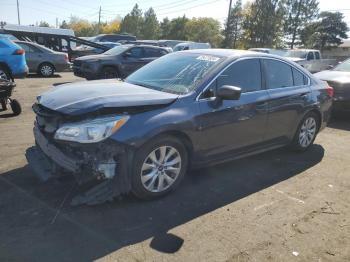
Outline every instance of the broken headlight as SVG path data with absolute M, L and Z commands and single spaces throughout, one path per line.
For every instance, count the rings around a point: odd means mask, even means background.
M 107 138 L 116 132 L 126 123 L 130 116 L 114 116 L 112 117 L 106 117 L 94 119 L 92 120 L 73 123 L 67 123 L 62 125 L 56 132 L 54 138 L 58 140 L 71 141 L 82 143 L 92 143 L 99 142 Z

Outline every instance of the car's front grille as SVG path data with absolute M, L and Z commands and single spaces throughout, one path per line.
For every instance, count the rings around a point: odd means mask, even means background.
M 78 60 L 74 60 L 73 62 L 73 66 L 76 67 L 80 67 L 82 63 L 82 61 Z

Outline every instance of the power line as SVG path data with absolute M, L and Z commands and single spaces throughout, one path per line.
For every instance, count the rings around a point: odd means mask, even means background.
M 177 10 L 169 12 L 157 14 L 160 15 L 164 15 L 176 13 L 192 9 L 194 8 L 208 5 L 219 2 L 219 1 L 223 1 L 221 0 L 214 0 L 216 1 L 211 1 L 206 3 L 200 4 L 193 6 Z

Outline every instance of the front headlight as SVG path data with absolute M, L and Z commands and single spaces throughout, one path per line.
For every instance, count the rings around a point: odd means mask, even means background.
M 107 138 L 116 132 L 126 123 L 130 116 L 115 116 L 113 117 L 106 117 L 94 119 L 93 120 L 74 123 L 70 123 L 64 124 L 56 131 L 54 138 L 58 140 L 71 141 L 82 143 L 92 143 L 99 142 Z

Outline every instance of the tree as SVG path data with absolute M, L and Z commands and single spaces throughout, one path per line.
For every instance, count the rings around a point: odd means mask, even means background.
M 301 36 L 302 42 L 306 47 L 315 48 L 322 50 L 329 47 L 338 46 L 342 43 L 342 39 L 347 39 L 347 32 L 349 29 L 344 19 L 344 15 L 339 12 L 323 12 L 319 16 L 320 20 L 309 24 L 302 32 Z
M 64 20 L 63 20 L 60 26 L 61 29 L 69 29 L 69 27 L 68 23 Z
M 160 39 L 169 39 L 169 33 L 171 28 L 170 19 L 169 21 L 168 17 L 165 17 L 161 23 L 160 24 Z
M 102 33 L 107 34 L 114 34 L 119 32 L 120 30 L 120 20 L 117 18 L 108 23 L 105 23 L 101 25 L 101 29 Z
M 73 16 L 73 17 L 70 18 L 70 21 L 68 25 L 75 33 L 76 36 L 81 37 L 93 36 L 94 35 L 97 33 L 97 26 L 92 24 L 87 20 L 82 19 Z
M 243 30 L 243 37 L 242 42 L 244 48 L 261 47 L 278 47 L 282 44 L 283 28 L 283 21 L 284 13 L 283 0 L 254 0 L 256 1 L 247 4 L 243 11 L 244 18 L 242 26 Z
M 187 40 L 185 34 L 185 26 L 189 19 L 185 17 L 185 15 L 182 17 L 175 18 L 170 21 L 170 29 L 168 35 L 168 39 L 185 40 Z
M 237 43 L 240 38 L 242 34 L 242 25 L 243 17 L 242 8 L 242 4 L 241 0 L 238 0 L 230 10 L 230 14 L 226 22 L 224 33 L 225 37 L 223 44 L 224 47 L 229 48 L 235 48 L 237 47 Z
M 121 22 L 120 29 L 121 27 L 121 32 L 125 33 L 129 33 L 134 35 L 138 37 L 141 35 L 141 25 L 143 21 L 142 12 L 141 8 L 140 10 L 137 3 L 135 5 L 130 13 L 127 14 Z
M 187 40 L 198 42 L 208 42 L 215 47 L 217 47 L 221 44 L 222 38 L 222 36 L 220 32 L 220 22 L 212 18 L 204 17 L 206 18 L 193 18 L 185 23 L 185 36 Z
M 141 26 L 141 35 L 143 39 L 157 39 L 159 35 L 159 30 L 160 30 L 158 21 L 155 13 L 153 9 L 154 8 L 150 8 L 144 13 L 143 22 Z
M 317 0 L 286 0 L 285 9 L 286 7 L 286 16 L 285 23 L 284 27 L 285 35 L 290 41 L 290 48 L 293 48 L 297 39 L 300 38 L 300 34 L 302 29 L 310 22 L 317 17 L 319 11 L 318 4 L 319 4 Z
M 50 27 L 49 23 L 45 21 L 41 21 L 40 20 L 39 27 Z

